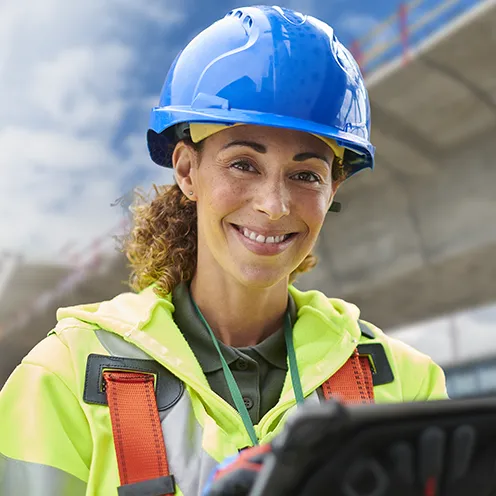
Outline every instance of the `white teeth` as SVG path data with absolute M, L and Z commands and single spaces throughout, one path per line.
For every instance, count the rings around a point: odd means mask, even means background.
M 271 244 L 283 242 L 289 235 L 274 236 L 270 236 L 266 237 L 260 234 L 258 234 L 245 228 L 241 228 L 241 231 L 244 236 L 250 239 L 259 243 L 267 243 Z

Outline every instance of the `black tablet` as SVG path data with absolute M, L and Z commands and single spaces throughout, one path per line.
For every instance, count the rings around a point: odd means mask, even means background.
M 336 402 L 301 407 L 287 423 L 282 433 L 273 442 L 273 451 L 266 461 L 249 496 L 452 496 L 457 495 L 484 496 L 496 494 L 491 487 L 496 486 L 496 397 L 465 400 L 446 400 L 397 404 L 344 406 Z

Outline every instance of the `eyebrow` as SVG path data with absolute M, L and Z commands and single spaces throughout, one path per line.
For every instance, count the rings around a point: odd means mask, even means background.
M 231 142 L 230 142 L 223 146 L 222 149 L 223 150 L 236 146 L 240 146 L 249 147 L 255 150 L 256 152 L 264 154 L 267 153 L 267 148 L 263 145 L 259 143 L 251 141 L 241 140 L 236 140 Z M 294 161 L 301 162 L 314 158 L 321 160 L 327 164 L 330 168 L 330 164 L 328 158 L 324 155 L 313 152 L 305 152 L 295 155 L 293 158 Z
M 229 143 L 228 143 L 222 147 L 222 150 L 224 150 L 234 146 L 240 146 L 249 147 L 253 149 L 259 153 L 265 153 L 267 152 L 267 148 L 263 145 L 256 142 L 241 140 L 236 140 Z
M 296 155 L 293 158 L 294 161 L 301 162 L 314 158 L 324 161 L 329 167 L 330 165 L 329 160 L 323 155 L 313 152 L 304 152 Z

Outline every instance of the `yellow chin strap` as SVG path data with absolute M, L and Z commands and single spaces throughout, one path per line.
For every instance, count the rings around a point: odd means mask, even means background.
M 190 123 L 190 132 L 191 138 L 194 143 L 197 143 L 216 133 L 221 131 L 229 127 L 243 125 L 245 124 L 228 124 L 196 123 Z M 314 135 L 328 145 L 331 149 L 336 157 L 339 157 L 342 161 L 344 154 L 345 148 L 338 145 L 333 139 L 315 134 Z

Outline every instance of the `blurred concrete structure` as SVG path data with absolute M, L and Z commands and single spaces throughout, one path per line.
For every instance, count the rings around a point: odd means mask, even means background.
M 458 312 L 443 317 L 420 322 L 397 329 L 391 329 L 391 335 L 400 340 L 431 356 L 445 370 L 450 397 L 465 397 L 496 394 L 496 341 L 493 336 L 496 325 L 496 303 Z
M 411 59 L 406 64 L 400 59 L 371 75 L 368 80 L 372 104 L 373 141 L 377 147 L 377 170 L 363 172 L 343 187 L 337 196 L 344 206 L 342 214 L 329 216 L 318 249 L 323 267 L 305 279 L 304 287 L 318 286 L 327 292 L 352 301 L 362 308 L 364 317 L 386 328 L 390 328 L 496 300 L 496 192 L 496 63 L 493 58 L 496 51 L 496 1 L 482 2 L 470 12 L 407 55 Z
M 365 318 L 386 329 L 496 300 L 496 195 L 493 188 L 496 183 L 496 65 L 494 61 L 496 50 L 496 0 L 484 1 L 417 47 L 368 76 L 373 116 L 373 139 L 378 149 L 376 171 L 363 173 L 342 188 L 337 197 L 345 206 L 340 215 L 330 214 L 318 246 L 321 263 L 319 269 L 301 279 L 300 287 L 316 287 L 331 295 L 352 301 L 360 307 Z M 54 326 L 56 307 L 106 299 L 126 289 L 127 270 L 123 256 L 106 251 L 96 263 L 90 263 L 78 272 L 69 264 L 49 266 L 17 262 L 5 269 L 0 289 L 0 385 L 24 354 Z
M 56 310 L 61 307 L 105 300 L 127 290 L 126 282 L 128 275 L 124 258 L 111 252 L 101 254 L 95 261 L 77 269 L 68 265 L 28 264 L 20 264 L 14 272 L 0 301 L 0 386 L 23 356 L 38 342 L 43 339 L 56 323 Z

